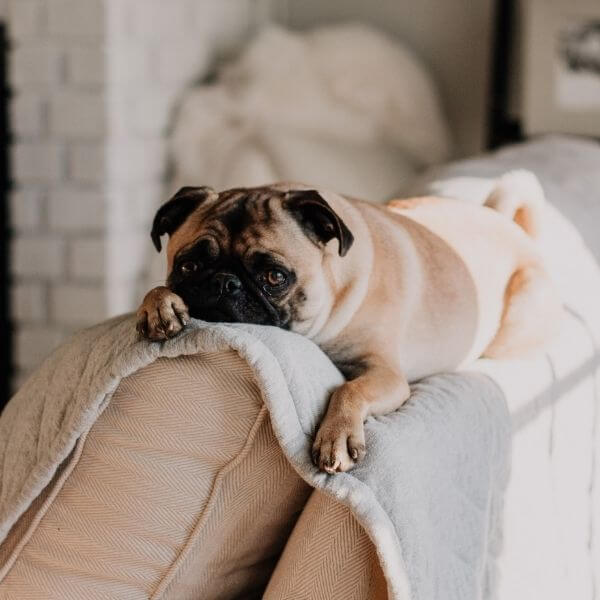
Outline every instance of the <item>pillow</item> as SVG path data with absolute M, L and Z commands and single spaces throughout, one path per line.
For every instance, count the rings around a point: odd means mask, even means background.
M 42 493 L 14 525 L 0 549 L 0 598 L 38 598 L 68 600 L 119 598 L 205 599 L 261 595 L 297 516 L 311 491 L 283 456 L 271 429 L 268 414 L 248 365 L 233 350 L 174 358 L 162 358 L 121 381 L 109 404 Z

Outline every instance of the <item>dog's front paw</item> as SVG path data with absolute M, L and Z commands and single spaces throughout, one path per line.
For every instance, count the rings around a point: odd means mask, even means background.
M 312 447 L 312 456 L 314 464 L 322 470 L 328 473 L 343 472 L 350 470 L 360 460 L 365 456 L 366 452 L 363 423 L 361 418 L 336 411 L 329 411 L 321 424 Z
M 137 321 L 136 330 L 143 336 L 153 341 L 162 341 L 174 336 L 180 332 L 189 321 L 189 315 L 187 307 L 181 298 L 166 287 L 160 286 L 150 291 L 145 297 L 137 313 Z

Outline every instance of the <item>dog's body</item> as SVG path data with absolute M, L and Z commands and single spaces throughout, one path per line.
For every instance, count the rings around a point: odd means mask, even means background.
M 152 237 L 160 248 L 160 233 L 169 233 L 169 285 L 149 292 L 139 311 L 141 328 L 150 338 L 163 339 L 180 331 L 189 313 L 210 320 L 233 320 L 274 324 L 301 333 L 319 344 L 349 379 L 333 394 L 313 447 L 314 462 L 328 472 L 349 469 L 365 453 L 363 423 L 367 416 L 387 413 L 399 407 L 409 397 L 409 382 L 437 372 L 453 370 L 483 355 L 494 357 L 519 356 L 545 344 L 560 317 L 560 304 L 530 235 L 534 233 L 543 196 L 538 183 L 529 173 L 518 172 L 504 178 L 483 207 L 433 196 L 395 201 L 386 207 L 284 184 L 249 190 L 233 190 L 219 194 L 200 187 L 202 198 L 196 203 L 190 190 L 166 205 L 157 215 Z M 203 280 L 189 286 L 194 260 L 202 264 Z M 279 279 L 278 268 L 286 280 L 285 288 L 260 283 L 266 275 L 269 281 Z M 264 267 L 254 268 L 256 255 L 266 262 Z M 207 259 L 196 258 L 202 244 Z M 206 281 L 213 292 L 205 293 Z

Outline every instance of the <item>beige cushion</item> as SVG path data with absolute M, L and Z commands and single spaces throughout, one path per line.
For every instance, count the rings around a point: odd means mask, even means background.
M 362 600 L 388 600 L 387 586 L 373 543 L 348 508 L 330 497 L 318 491 L 314 491 L 295 527 L 264 595 L 264 600 L 275 600 L 290 599 L 301 600 L 324 599 Z
M 71 600 L 110 598 L 221 599 L 264 589 L 285 540 L 310 491 L 283 456 L 271 430 L 268 415 L 248 366 L 233 351 L 159 360 L 122 381 L 111 402 L 44 491 L 19 520 L 0 549 L 0 598 L 22 600 L 33 598 Z

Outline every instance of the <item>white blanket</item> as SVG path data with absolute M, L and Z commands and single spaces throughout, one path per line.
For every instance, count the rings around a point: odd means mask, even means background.
M 176 117 L 170 141 L 174 173 L 174 187 L 185 185 L 210 185 L 218 189 L 261 184 L 277 180 L 299 181 L 373 200 L 384 200 L 401 187 L 417 168 L 439 163 L 448 156 L 450 141 L 438 94 L 426 69 L 412 53 L 398 42 L 367 26 L 356 24 L 329 26 L 302 33 L 271 27 L 260 32 L 238 58 L 219 69 L 215 83 L 196 86 L 185 93 Z

